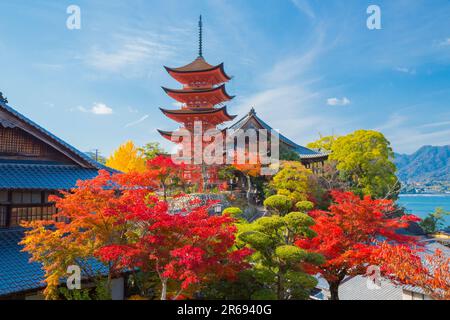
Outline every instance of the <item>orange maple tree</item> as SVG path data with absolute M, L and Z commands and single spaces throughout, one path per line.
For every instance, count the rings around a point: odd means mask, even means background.
M 443 253 L 441 249 L 437 249 L 431 254 L 425 253 L 423 248 L 419 247 L 417 248 L 405 245 L 400 245 L 396 246 L 384 241 L 372 253 L 372 263 L 380 266 L 380 270 L 384 277 L 388 278 L 395 283 L 403 285 L 410 285 L 422 289 L 424 293 L 436 300 L 450 300 L 450 258 Z
M 229 216 L 208 216 L 208 207 L 195 204 L 182 212 L 176 214 L 169 212 L 167 201 L 160 200 L 154 193 L 159 187 L 158 171 L 149 170 L 143 173 L 112 174 L 102 170 L 95 179 L 77 182 L 77 187 L 69 192 L 63 192 L 61 197 L 52 197 L 58 209 L 53 221 L 36 221 L 22 224 L 28 229 L 22 243 L 24 250 L 31 254 L 31 260 L 41 263 L 45 273 L 46 288 L 44 292 L 47 299 L 57 299 L 59 295 L 58 287 L 61 283 L 61 279 L 67 276 L 67 268 L 72 265 L 78 265 L 83 271 L 83 276 L 93 277 L 92 269 L 94 257 L 100 259 L 108 271 L 108 285 L 113 277 L 124 271 L 142 270 L 155 272 L 161 280 L 161 298 L 166 299 L 170 288 L 176 288 L 174 293 L 170 292 L 172 298 L 186 297 L 205 283 L 216 278 L 233 278 L 236 273 L 247 266 L 244 260 L 250 253 L 248 249 L 233 250 L 237 230 L 234 224 L 234 219 Z
M 77 187 L 70 192 L 61 191 L 61 197 L 53 196 L 49 199 L 55 202 L 58 211 L 54 216 L 54 220 L 26 222 L 22 224 L 26 229 L 25 237 L 21 243 L 26 251 L 31 254 L 31 261 L 36 261 L 41 263 L 45 272 L 45 281 L 47 285 L 44 294 L 49 299 L 54 299 L 58 297 L 58 288 L 61 278 L 67 275 L 67 268 L 71 265 L 77 265 L 81 267 L 83 274 L 91 277 L 95 275 L 87 262 L 99 248 L 109 244 L 123 241 L 125 230 L 123 224 L 118 224 L 120 217 L 110 214 L 111 211 L 123 205 L 123 201 L 128 193 L 127 189 L 134 190 L 136 185 L 145 186 L 151 190 L 155 188 L 154 180 L 147 174 L 120 174 L 112 175 L 103 169 L 95 179 L 77 182 Z M 114 275 L 114 266 L 109 264 L 109 279 Z M 117 197 L 118 192 L 124 192 L 125 196 Z
M 237 152 L 235 152 L 233 159 L 232 167 L 239 171 L 243 174 L 246 179 L 247 185 L 247 189 L 246 194 L 247 200 L 250 200 L 250 195 L 252 187 L 252 177 L 256 177 L 260 174 L 262 166 L 259 157 L 260 156 L 256 154 L 252 154 L 245 152 L 243 159 L 240 159 L 237 154 Z

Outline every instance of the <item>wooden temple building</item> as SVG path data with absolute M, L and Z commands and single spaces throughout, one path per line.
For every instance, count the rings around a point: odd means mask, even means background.
M 296 143 L 280 133 L 279 136 L 279 140 L 280 150 L 283 149 L 295 152 L 299 157 L 302 164 L 316 173 L 320 169 L 328 158 L 328 154 L 307 148 Z M 258 116 L 255 109 L 251 108 L 249 112 L 244 116 L 227 128 L 234 130 L 240 130 L 256 129 L 254 130 L 264 129 L 269 132 L 274 129 Z
M 21 248 L 18 244 L 24 236 L 24 230 L 19 225 L 21 221 L 27 221 L 51 219 L 56 210 L 55 205 L 48 200 L 48 195 L 56 193 L 60 190 L 69 190 L 75 187 L 77 181 L 91 179 L 98 175 L 98 169 L 108 169 L 85 154 L 62 140 L 9 106 L 6 98 L 0 92 L 0 299 L 7 297 L 22 298 L 32 295 L 43 286 L 42 282 L 44 273 L 39 264 L 35 263 L 29 263 L 29 253 L 21 252 Z

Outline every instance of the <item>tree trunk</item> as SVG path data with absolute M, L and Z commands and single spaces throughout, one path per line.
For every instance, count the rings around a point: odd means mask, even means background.
M 247 190 L 246 195 L 248 203 L 250 203 L 250 197 L 252 184 L 251 183 L 251 177 L 248 175 L 244 175 L 246 176 L 247 184 Z
M 164 202 L 167 202 L 167 191 L 166 186 L 163 182 L 162 186 L 163 192 L 163 196 Z
M 161 300 L 167 300 L 167 280 L 166 278 L 161 280 L 162 287 L 161 294 Z
M 329 283 L 330 296 L 330 300 L 339 300 L 339 289 L 340 281 L 337 281 Z
M 277 296 L 278 300 L 284 300 L 284 295 L 283 280 L 281 274 L 278 274 L 277 277 Z
M 112 296 L 112 265 L 111 261 L 108 265 L 108 274 L 106 286 L 107 286 L 107 291 L 108 291 L 110 296 Z

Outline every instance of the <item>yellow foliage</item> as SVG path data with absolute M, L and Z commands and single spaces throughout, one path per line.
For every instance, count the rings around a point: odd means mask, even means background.
M 136 147 L 132 141 L 128 141 L 123 144 L 107 159 L 106 166 L 120 171 L 125 173 L 134 172 L 144 172 L 146 169 L 146 160 L 141 151 Z
M 307 200 L 307 193 L 310 188 L 310 181 L 309 177 L 312 175 L 312 171 L 303 166 L 300 162 L 292 161 L 288 161 L 283 163 L 282 168 L 273 178 L 271 185 L 277 192 L 278 195 L 283 195 L 288 197 L 295 203 Z

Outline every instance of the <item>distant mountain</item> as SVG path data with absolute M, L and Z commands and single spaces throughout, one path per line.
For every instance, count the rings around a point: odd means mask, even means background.
M 398 170 L 397 175 L 402 182 L 412 183 L 419 182 L 437 182 L 450 181 L 450 145 L 445 146 L 424 146 L 414 153 L 410 155 L 400 154 L 395 154 L 395 158 L 394 162 L 396 163 Z

